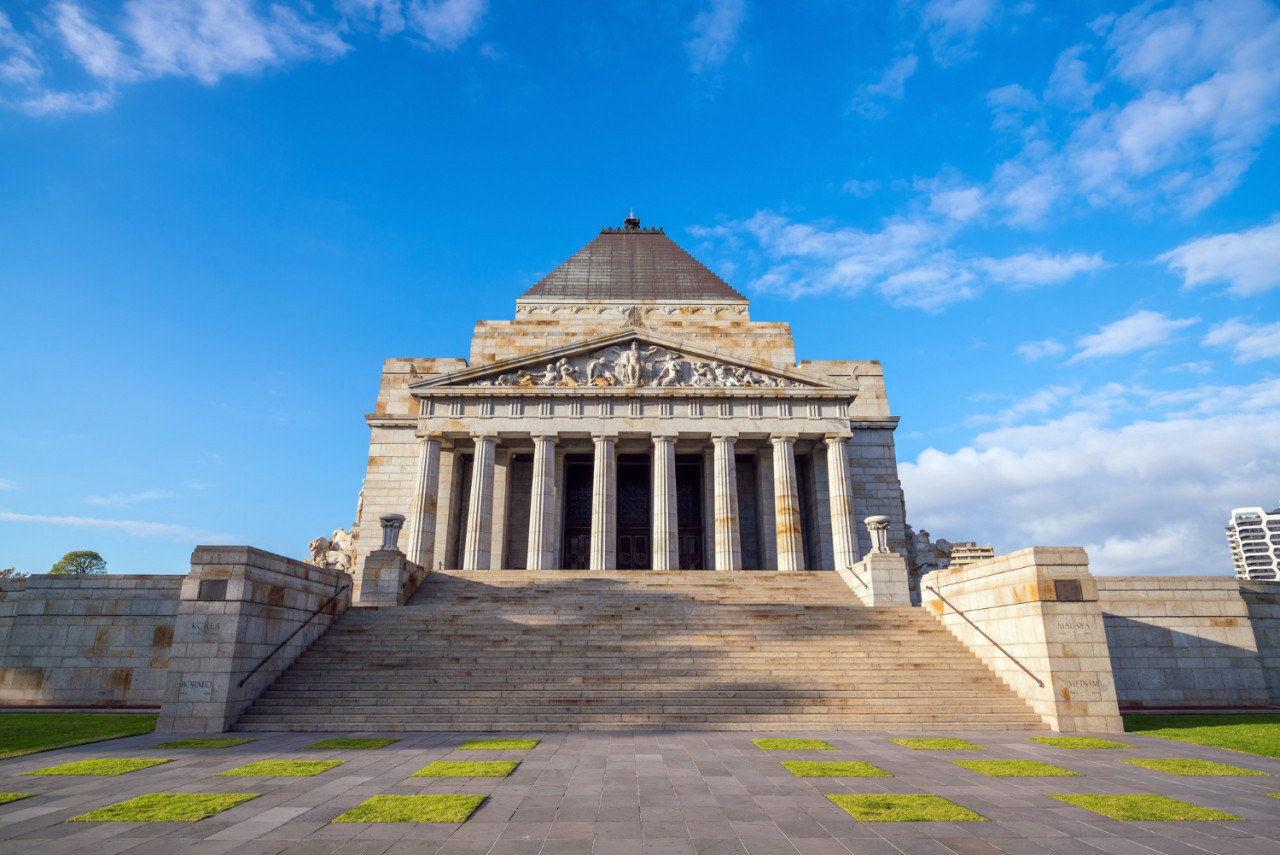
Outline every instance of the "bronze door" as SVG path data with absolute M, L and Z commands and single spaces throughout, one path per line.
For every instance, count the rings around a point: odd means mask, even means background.
M 618 466 L 617 495 L 617 568 L 624 570 L 646 570 L 652 568 L 650 548 L 650 471 L 647 458 L 634 461 L 620 460 Z
M 592 464 L 585 462 L 565 462 L 565 507 L 563 539 L 564 558 L 562 565 L 564 569 L 579 570 L 590 569 L 590 547 L 592 496 Z
M 702 481 L 701 466 L 697 463 L 676 464 L 676 476 L 679 570 L 704 570 L 702 538 Z

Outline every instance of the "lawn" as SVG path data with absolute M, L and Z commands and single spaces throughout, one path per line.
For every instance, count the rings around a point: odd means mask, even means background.
M 956 765 L 989 777 L 1064 777 L 1079 776 L 1078 773 L 1047 763 L 1031 760 L 1004 759 L 1006 760 L 997 760 L 951 761 Z
M 916 822 L 935 821 L 950 822 L 973 821 L 987 821 L 985 817 L 937 795 L 881 795 L 837 794 L 826 797 L 860 822 Z
M 458 823 L 465 822 L 487 797 L 481 795 L 445 794 L 441 795 L 387 795 L 375 796 L 333 819 L 334 823 L 361 822 L 427 822 Z
M 196 822 L 258 797 L 258 794 L 170 794 L 152 793 L 71 818 L 70 822 Z
M 1172 759 L 1144 759 L 1122 760 L 1121 762 L 1170 774 L 1184 776 L 1265 776 L 1269 773 L 1237 766 L 1196 759 L 1176 758 Z
M 346 761 L 336 760 L 319 760 L 317 761 L 261 761 L 245 765 L 220 773 L 219 776 L 285 777 L 307 777 L 316 775 L 341 765 Z
M 156 749 L 223 749 L 253 742 L 253 738 L 189 738 L 160 744 L 152 747 Z
M 891 774 L 869 763 L 861 761 L 784 761 L 780 764 L 798 777 L 893 777 Z
M 1280 715 L 1270 714 L 1246 715 L 1170 715 L 1137 714 L 1123 716 L 1126 731 L 1147 736 L 1280 758 Z
M 459 746 L 457 750 L 529 750 L 539 745 L 540 739 L 499 739 L 477 739 L 471 740 Z
M 436 761 L 414 773 L 411 777 L 507 777 L 519 766 L 519 761 Z
M 148 733 L 153 730 L 157 716 L 153 714 L 4 713 L 0 715 L 0 760 L 39 752 L 111 739 Z
M 834 746 L 817 739 L 798 739 L 764 738 L 751 740 L 757 747 L 763 750 L 834 750 Z
M 31 797 L 36 794 L 28 793 L 0 793 L 0 805 L 1 805 Z
M 107 758 L 78 761 L 28 772 L 23 774 L 37 776 L 117 776 L 172 762 L 171 759 Z
M 1158 821 L 1192 821 L 1237 820 L 1242 818 L 1236 816 L 1156 794 L 1133 794 L 1111 795 L 1077 794 L 1070 795 L 1058 794 L 1050 797 L 1100 814 L 1119 821 L 1153 822 Z
M 1039 737 L 1028 740 L 1053 747 L 1068 749 L 1130 749 L 1136 746 L 1092 737 Z
M 978 745 L 958 738 L 902 738 L 889 740 L 893 743 L 916 750 L 987 750 L 984 746 Z
M 305 749 L 313 749 L 322 750 L 329 749 L 352 750 L 374 750 L 383 748 L 398 741 L 398 739 L 390 738 L 330 738 L 305 746 Z

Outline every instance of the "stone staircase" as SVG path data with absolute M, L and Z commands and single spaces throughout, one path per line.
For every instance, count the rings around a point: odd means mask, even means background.
M 1039 729 L 1042 721 L 935 620 L 918 608 L 867 608 L 834 573 L 590 572 L 432 572 L 406 606 L 349 610 L 245 712 L 235 729 L 247 731 L 367 731 L 457 730 L 482 731 L 697 729 L 775 731 L 862 729 L 926 730 Z

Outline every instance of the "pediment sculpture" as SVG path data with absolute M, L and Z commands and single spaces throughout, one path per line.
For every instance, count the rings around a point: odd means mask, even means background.
M 656 345 L 644 346 L 633 340 L 628 346 L 614 345 L 588 353 L 564 357 L 529 371 L 521 369 L 474 381 L 467 385 L 518 388 L 541 387 L 687 387 L 704 388 L 727 387 L 771 388 L 800 386 L 795 381 L 725 362 L 693 358 Z
M 354 551 L 351 533 L 343 529 L 337 529 L 328 539 L 322 536 L 313 540 L 308 544 L 311 555 L 311 563 L 321 568 L 336 569 L 346 572 L 351 572 Z

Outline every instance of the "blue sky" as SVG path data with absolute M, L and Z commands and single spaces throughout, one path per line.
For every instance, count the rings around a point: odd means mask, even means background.
M 1231 509 L 1280 501 L 1280 145 L 1280 7 L 1262 0 L 1131 4 L 936 0 L 888 3 L 522 3 L 444 0 L 26 2 L 10 0 L 0 13 L 0 276 L 5 322 L 0 352 L 0 566 L 41 573 L 69 549 L 97 549 L 115 572 L 183 572 L 195 543 L 237 542 L 304 557 L 307 540 L 353 521 L 382 359 L 391 356 L 465 356 L 475 320 L 511 318 L 521 291 L 633 207 L 751 297 L 754 319 L 791 321 L 800 358 L 869 358 L 884 361 L 910 522 L 943 538 L 993 543 L 1000 552 L 1031 545 L 1086 545 L 1097 573 L 1229 573 L 1223 526 Z

